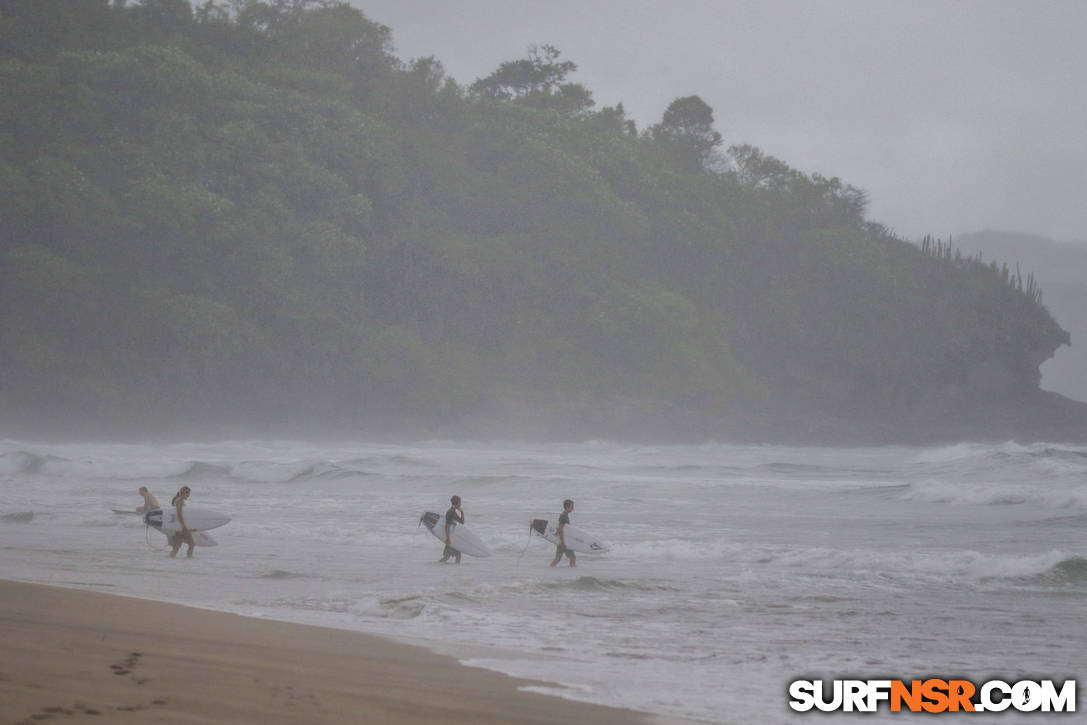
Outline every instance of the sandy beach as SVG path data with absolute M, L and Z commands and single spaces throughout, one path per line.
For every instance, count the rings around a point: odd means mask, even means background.
M 108 594 L 0 580 L 0 640 L 3 644 L 0 672 L 0 723 L 78 722 L 141 723 L 438 723 L 575 723 L 609 725 L 648 722 L 651 718 L 631 711 L 584 704 L 517 689 L 530 683 L 487 670 L 467 667 L 425 649 L 359 633 L 254 618 Z

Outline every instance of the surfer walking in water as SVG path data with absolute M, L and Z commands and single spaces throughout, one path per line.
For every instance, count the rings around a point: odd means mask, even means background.
M 463 525 L 465 521 L 465 516 L 459 495 L 453 495 L 450 500 L 452 505 L 445 515 L 445 546 L 442 557 L 438 563 L 445 563 L 453 556 L 458 565 L 461 561 L 461 552 L 451 546 L 450 536 L 452 527 L 458 523 Z
M 555 557 L 549 566 L 556 567 L 564 554 L 569 560 L 569 566 L 576 566 L 576 556 L 574 551 L 566 547 L 564 533 L 565 526 L 570 523 L 570 515 L 574 510 L 574 504 L 573 500 L 567 499 L 563 502 L 563 511 L 560 515 L 558 524 L 556 530 L 559 540 L 556 549 Z
M 194 539 L 192 533 L 187 526 L 184 520 L 183 508 L 191 493 L 189 486 L 182 486 L 172 500 L 172 504 L 176 510 L 178 521 L 181 525 L 181 530 L 175 533 L 170 536 L 170 541 L 172 548 L 170 555 L 171 559 L 176 556 L 181 547 L 182 543 L 188 543 L 187 557 L 193 557 Z
M 145 513 L 150 510 L 160 508 L 160 505 L 154 495 L 150 493 L 146 486 L 141 486 L 138 490 L 144 501 L 143 505 L 136 509 L 136 513 Z

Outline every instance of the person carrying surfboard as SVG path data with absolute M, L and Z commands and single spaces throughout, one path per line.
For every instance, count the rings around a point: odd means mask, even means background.
M 160 505 L 154 495 L 150 493 L 146 486 L 141 486 L 138 491 L 144 499 L 144 504 L 136 509 L 136 513 L 144 513 L 153 509 L 160 508 Z
M 192 533 L 187 526 L 184 520 L 183 512 L 183 508 L 191 493 L 189 486 L 182 486 L 173 498 L 171 503 L 175 506 L 178 521 L 181 525 L 181 530 L 173 534 L 170 538 L 172 549 L 169 557 L 174 558 L 180 550 L 182 543 L 188 543 L 187 557 L 192 558 L 195 543 Z
M 563 502 L 563 512 L 560 514 L 556 531 L 560 542 L 556 547 L 556 552 L 555 557 L 550 564 L 551 567 L 556 567 L 564 554 L 569 560 L 569 566 L 576 566 L 576 556 L 574 551 L 566 547 L 565 543 L 564 530 L 565 526 L 570 523 L 569 515 L 574 511 L 574 504 L 573 500 L 567 499 Z
M 450 500 L 452 505 L 445 515 L 445 528 L 444 532 L 446 545 L 439 563 L 446 563 L 452 555 L 458 565 L 461 561 L 461 552 L 451 546 L 450 537 L 452 527 L 457 523 L 464 524 L 465 520 L 465 515 L 462 506 L 460 497 L 457 495 L 453 495 Z

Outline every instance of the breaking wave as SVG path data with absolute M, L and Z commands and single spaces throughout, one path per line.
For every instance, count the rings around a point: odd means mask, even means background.
M 898 500 L 959 505 L 1012 505 L 1031 504 L 1055 508 L 1087 509 L 1087 487 L 1080 485 L 1078 481 L 1054 480 L 1044 484 L 1034 481 L 1029 483 L 974 481 L 947 481 L 940 479 L 929 479 L 910 483 L 899 493 Z
M 46 463 L 46 457 L 25 451 L 18 450 L 0 454 L 0 474 L 14 475 L 21 474 L 33 474 L 41 472 Z
M 174 459 L 161 455 L 139 460 L 115 460 L 84 457 L 68 458 L 19 449 L 0 453 L 0 475 L 21 476 L 47 476 L 57 478 L 76 478 L 93 481 L 129 481 L 152 482 L 156 480 L 174 482 L 225 481 L 243 483 L 303 483 L 310 480 L 327 481 L 372 475 L 357 465 L 362 461 L 346 462 L 302 460 L 292 461 L 251 460 L 234 462 Z
M 860 550 L 805 549 L 777 554 L 770 554 L 763 560 L 765 564 L 800 570 L 821 577 L 829 573 L 851 576 L 861 573 L 868 573 L 875 577 L 897 579 L 918 576 L 976 581 L 1037 579 L 1041 581 L 1087 582 L 1087 561 L 1084 557 L 1057 550 L 1030 555 L 990 554 L 968 550 L 936 553 L 922 552 L 909 553 Z
M 1087 584 L 1087 557 L 1075 556 L 1060 561 L 1040 576 L 1044 579 L 1056 583 Z

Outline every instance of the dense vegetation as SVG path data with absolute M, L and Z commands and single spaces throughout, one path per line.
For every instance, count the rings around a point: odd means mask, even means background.
M 336 424 L 447 425 L 524 411 L 558 420 L 622 427 L 622 417 L 724 421 L 742 415 L 812 413 L 869 421 L 913 414 L 919 401 L 948 389 L 1028 389 L 1037 384 L 1037 366 L 1068 338 L 1033 294 L 987 266 L 916 248 L 865 217 L 865 194 L 838 180 L 802 173 L 750 146 L 724 147 L 709 107 L 696 96 L 676 99 L 658 124 L 639 131 L 620 107 L 596 110 L 590 90 L 568 80 L 577 67 L 546 45 L 465 87 L 446 76 L 435 58 L 404 62 L 391 55 L 391 32 L 346 5 L 310 0 L 109 3 L 105 0 L 7 0 L 0 13 L 0 398 L 6 419 L 127 421 L 137 425 L 259 418 Z
M 1054 359 L 1043 366 L 1043 387 L 1079 401 L 1087 401 L 1087 317 L 1084 313 L 1087 308 L 1087 243 L 1061 243 L 1048 238 L 1020 233 L 987 230 L 957 237 L 953 243 L 966 254 L 982 255 L 985 259 L 1006 259 L 1016 269 L 1031 269 L 1045 290 L 1044 301 L 1062 327 L 1070 331 L 1071 349 L 1060 349 Z

